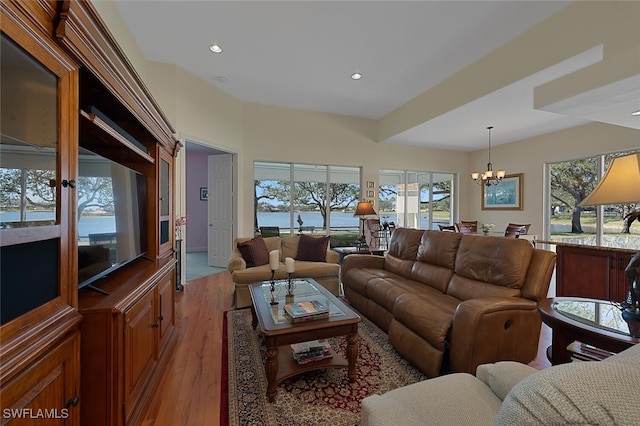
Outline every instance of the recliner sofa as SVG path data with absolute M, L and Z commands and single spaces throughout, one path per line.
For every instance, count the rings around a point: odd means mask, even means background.
M 537 310 L 537 302 L 546 297 L 557 256 L 552 252 L 533 248 L 529 241 L 498 236 L 465 235 L 450 232 L 397 228 L 392 235 L 386 257 L 356 254 L 345 257 L 340 275 L 345 295 L 351 305 L 387 332 L 391 345 L 408 360 L 430 377 L 438 376 L 442 370 L 474 373 L 478 365 L 503 360 L 510 360 L 528 363 L 536 357 L 542 319 Z

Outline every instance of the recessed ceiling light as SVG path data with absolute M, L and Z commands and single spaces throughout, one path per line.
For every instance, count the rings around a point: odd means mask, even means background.
M 220 83 L 223 84 L 227 83 L 228 81 L 227 77 L 220 75 L 215 77 L 215 80 Z
M 640 110 L 639 110 L 632 112 L 631 115 L 634 116 L 640 116 Z
M 216 43 L 213 43 L 215 44 L 210 45 L 209 49 L 214 53 L 220 53 L 224 50 Z
M 354 80 L 358 80 L 362 78 L 362 74 L 358 72 L 356 72 L 352 74 L 351 77 Z

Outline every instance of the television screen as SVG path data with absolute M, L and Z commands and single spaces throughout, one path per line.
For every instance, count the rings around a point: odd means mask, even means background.
M 146 250 L 146 188 L 144 176 L 138 172 L 83 148 L 79 150 L 79 170 L 76 188 L 78 207 L 78 288 L 89 286 L 95 290 L 96 281 L 110 272 L 145 254 Z

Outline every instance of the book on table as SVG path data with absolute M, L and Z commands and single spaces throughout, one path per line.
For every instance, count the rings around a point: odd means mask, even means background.
M 317 340 L 295 344 L 291 345 L 293 357 L 297 362 L 299 364 L 305 364 L 310 362 L 317 361 L 333 357 L 333 351 L 327 340 L 323 339 L 321 340 Z
M 327 318 L 329 317 L 329 309 L 327 305 L 317 300 L 312 300 L 310 301 L 302 301 L 290 303 L 284 305 L 284 313 L 294 322 L 304 321 L 309 320 Z

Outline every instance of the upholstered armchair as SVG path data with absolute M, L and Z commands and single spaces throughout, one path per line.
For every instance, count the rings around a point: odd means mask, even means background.
M 637 387 L 640 382 L 640 345 L 636 345 L 603 361 L 575 362 L 538 370 L 524 364 L 508 361 L 479 365 L 475 376 L 467 373 L 456 373 L 427 380 L 393 390 L 382 395 L 372 395 L 362 400 L 361 426 L 383 426 L 394 424 L 406 426 L 441 425 L 563 425 L 567 424 L 602 425 L 627 425 L 638 424 L 639 420 Z

